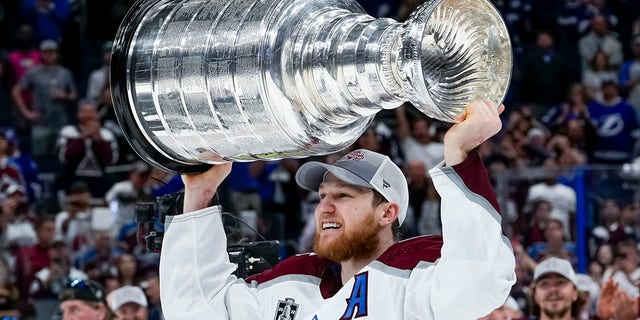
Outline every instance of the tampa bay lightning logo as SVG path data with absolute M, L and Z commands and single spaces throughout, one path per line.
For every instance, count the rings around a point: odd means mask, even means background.
M 294 299 L 290 298 L 286 298 L 285 300 L 279 300 L 274 320 L 294 320 L 297 313 L 298 308 L 298 304 L 296 304 Z
M 599 120 L 599 125 L 597 130 L 599 135 L 605 137 L 612 137 L 617 135 L 624 130 L 625 126 L 624 120 L 621 114 L 617 113 L 619 114 L 614 114 L 606 116 Z

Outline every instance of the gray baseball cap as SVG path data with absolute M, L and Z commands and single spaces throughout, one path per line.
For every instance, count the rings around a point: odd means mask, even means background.
M 537 265 L 534 271 L 534 282 L 537 282 L 542 276 L 553 273 L 558 274 L 567 279 L 577 286 L 576 274 L 571 264 L 568 260 L 554 257 L 551 257 L 546 259 Z
M 50 50 L 57 50 L 58 48 L 58 44 L 55 40 L 47 39 L 41 42 L 39 47 L 41 51 Z
M 338 160 L 333 165 L 315 161 L 309 162 L 302 165 L 297 172 L 295 178 L 298 185 L 307 190 L 317 192 L 320 184 L 323 180 L 325 173 L 330 172 L 339 179 L 347 183 L 358 186 L 372 189 L 380 193 L 387 201 L 397 203 L 399 207 L 398 221 L 401 226 L 405 218 L 408 206 L 408 187 L 406 179 L 401 169 L 386 156 L 375 152 L 364 149 L 359 149 L 349 153 Z

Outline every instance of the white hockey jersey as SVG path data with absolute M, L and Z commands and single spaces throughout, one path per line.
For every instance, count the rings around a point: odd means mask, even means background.
M 343 286 L 340 277 L 340 265 L 311 254 L 300 255 L 286 259 L 272 269 L 245 280 L 234 277 L 235 264 L 230 263 L 226 250 L 226 239 L 221 220 L 219 207 L 212 207 L 168 218 L 160 262 L 161 298 L 165 319 L 263 319 L 272 320 L 409 319 L 474 320 L 487 314 L 504 303 L 515 280 L 515 260 L 509 241 L 502 233 L 495 195 L 481 160 L 477 153 L 471 153 L 464 162 L 452 167 L 439 166 L 429 171 L 441 198 L 443 236 L 423 236 L 400 242 L 389 248 L 381 257 L 367 265 Z

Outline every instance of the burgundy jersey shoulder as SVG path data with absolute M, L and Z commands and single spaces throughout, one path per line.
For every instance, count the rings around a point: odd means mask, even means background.
M 377 260 L 389 266 L 401 269 L 409 270 L 414 268 L 420 262 L 434 262 L 440 257 L 442 245 L 443 245 L 442 237 L 438 235 L 429 235 L 425 236 L 419 236 L 396 243 L 386 250 Z
M 306 253 L 289 257 L 280 262 L 271 269 L 265 271 L 259 274 L 254 275 L 246 279 L 247 282 L 256 281 L 260 283 L 272 280 L 281 276 L 295 274 L 314 276 L 320 278 L 325 270 L 333 263 L 327 259 L 323 258 L 311 253 Z
M 286 259 L 279 263 L 273 268 L 256 275 L 249 277 L 244 280 L 248 283 L 255 281 L 259 284 L 261 284 L 283 276 L 292 275 L 306 275 L 318 278 L 320 279 L 320 292 L 325 299 L 330 297 L 339 291 L 342 286 L 340 272 L 340 265 L 329 260 L 310 253 L 306 253 L 293 256 Z

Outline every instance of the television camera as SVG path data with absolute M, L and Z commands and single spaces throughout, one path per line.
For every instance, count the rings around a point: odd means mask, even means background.
M 182 214 L 184 191 L 157 197 L 155 202 L 142 202 L 136 204 L 135 217 L 137 225 L 137 242 L 149 252 L 160 253 L 164 234 L 164 225 L 166 216 Z M 262 240 L 253 242 L 239 241 L 232 241 L 228 238 L 227 250 L 230 261 L 238 267 L 234 273 L 238 278 L 245 278 L 271 268 L 281 260 L 280 253 L 280 241 L 268 241 L 241 219 L 231 214 L 223 213 L 223 217 L 227 217 L 244 225 L 255 233 Z M 231 226 L 224 226 L 228 236 L 231 230 L 238 229 Z M 219 200 L 216 195 L 209 205 L 219 204 Z

